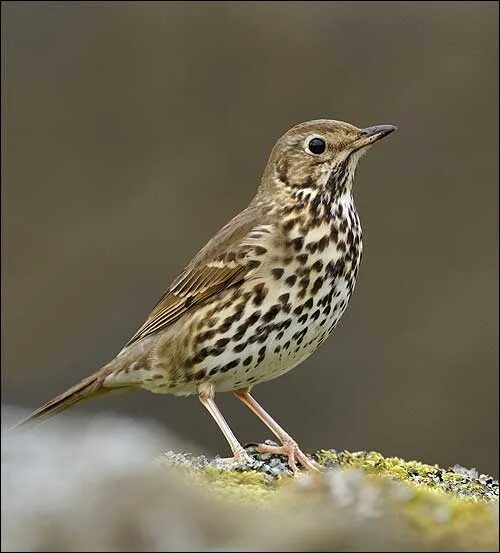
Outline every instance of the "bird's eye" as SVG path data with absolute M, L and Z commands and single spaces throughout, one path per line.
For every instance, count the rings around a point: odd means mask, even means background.
M 324 139 L 317 137 L 315 137 L 310 139 L 307 143 L 307 150 L 311 153 L 315 155 L 319 155 L 324 153 L 326 149 L 326 143 Z

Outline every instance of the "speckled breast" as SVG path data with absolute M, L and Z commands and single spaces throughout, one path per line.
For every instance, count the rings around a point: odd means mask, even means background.
M 308 226 L 295 219 L 284 220 L 283 225 L 286 235 L 284 247 L 271 252 L 271 262 L 264 273 L 246 282 L 236 290 L 227 292 L 215 304 L 198 333 L 191 354 L 186 362 L 190 377 L 188 387 L 207 380 L 214 385 L 216 391 L 227 391 L 246 387 L 275 378 L 290 370 L 314 352 L 334 329 L 345 310 L 354 287 L 362 251 L 361 230 L 357 213 L 350 199 L 338 206 L 329 219 Z M 179 392 L 186 388 L 181 385 Z

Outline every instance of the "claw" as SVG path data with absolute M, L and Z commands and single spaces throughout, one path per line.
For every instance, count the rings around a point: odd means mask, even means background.
M 251 465 L 254 461 L 243 448 L 234 451 L 234 456 L 226 458 L 218 458 L 218 461 L 224 463 L 236 463 L 245 465 L 246 464 Z
M 297 460 L 305 469 L 315 472 L 319 472 L 323 470 L 321 466 L 313 460 L 308 458 L 299 448 L 296 442 L 285 442 L 282 446 L 277 446 L 265 444 L 259 444 L 257 450 L 261 453 L 269 453 L 279 455 L 285 455 L 288 459 L 288 464 L 294 473 L 296 475 L 299 471 L 297 464 Z

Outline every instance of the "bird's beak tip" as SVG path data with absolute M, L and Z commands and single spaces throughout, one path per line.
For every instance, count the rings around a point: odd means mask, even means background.
M 378 125 L 362 129 L 362 137 L 369 137 L 377 135 L 381 137 L 385 136 L 399 129 L 397 126 L 390 124 L 384 125 Z

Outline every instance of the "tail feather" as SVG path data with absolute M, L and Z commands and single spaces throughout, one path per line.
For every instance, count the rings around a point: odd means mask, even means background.
M 13 426 L 11 430 L 30 424 L 41 422 L 55 415 L 84 400 L 90 399 L 112 391 L 112 389 L 103 387 L 103 382 L 108 373 L 101 370 L 84 379 L 63 393 L 57 396 L 40 407 L 27 417 Z

